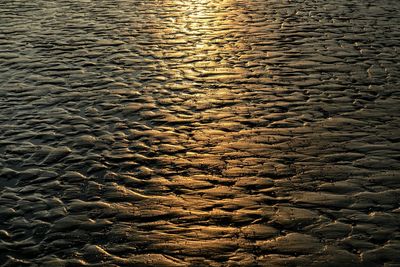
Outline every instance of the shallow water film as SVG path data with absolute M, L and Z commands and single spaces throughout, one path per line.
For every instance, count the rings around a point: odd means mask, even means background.
M 217 0 L 1 0 L 0 5 L 0 266 L 380 266 L 400 266 L 400 117 L 400 1 L 323 0 L 319 1 Z

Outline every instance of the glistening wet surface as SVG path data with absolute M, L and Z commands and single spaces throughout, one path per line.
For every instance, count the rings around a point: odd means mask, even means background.
M 398 266 L 400 262 L 400 179 L 400 118 L 400 66 L 400 3 L 396 1 L 325 0 L 321 1 L 218 0 L 85 0 L 1 0 L 0 8 L 0 262 L 5 266 Z

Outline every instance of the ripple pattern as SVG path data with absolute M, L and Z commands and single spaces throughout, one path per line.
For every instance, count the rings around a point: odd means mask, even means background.
M 344 0 L 303 1 L 246 0 L 76 0 L 2 0 L 0 4 L 0 260 L 1 266 L 377 266 L 400 266 L 400 162 L 400 64 L 400 5 L 398 1 Z

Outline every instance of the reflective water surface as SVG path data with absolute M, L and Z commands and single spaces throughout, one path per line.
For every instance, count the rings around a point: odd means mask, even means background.
M 2 0 L 0 6 L 0 261 L 5 266 L 396 266 L 400 263 L 400 191 L 400 118 L 399 80 L 400 4 L 396 1 L 323 0 L 319 1 L 222 0 L 79 0 L 75 1 L 59 0 Z

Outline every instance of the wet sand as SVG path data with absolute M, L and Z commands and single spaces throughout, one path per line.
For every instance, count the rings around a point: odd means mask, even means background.
M 400 207 L 400 90 L 400 3 L 396 1 L 325 0 L 321 1 L 213 0 L 164 1 L 124 0 L 31 1 L 2 0 L 0 6 L 0 266 L 363 266 L 400 266 Z

